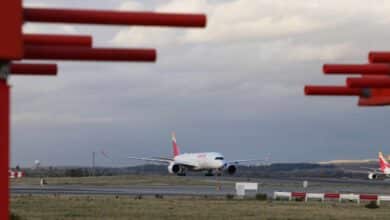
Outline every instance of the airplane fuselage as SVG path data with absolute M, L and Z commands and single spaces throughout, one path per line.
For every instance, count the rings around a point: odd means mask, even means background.
M 219 153 L 215 152 L 206 152 L 202 153 L 186 153 L 178 155 L 174 157 L 174 163 L 179 163 L 192 164 L 193 166 L 192 170 L 209 170 L 222 169 L 225 165 L 225 161 L 223 155 Z
M 384 168 L 383 173 L 387 176 L 389 176 L 390 174 L 390 168 L 389 167 L 385 167 L 387 168 Z

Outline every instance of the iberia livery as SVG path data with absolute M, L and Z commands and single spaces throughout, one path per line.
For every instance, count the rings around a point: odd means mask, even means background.
M 242 160 L 226 161 L 224 157 L 221 153 L 215 152 L 191 153 L 181 153 L 178 145 L 176 139 L 175 133 L 172 133 L 172 138 L 173 158 L 169 158 L 153 157 L 149 158 L 135 157 L 128 157 L 129 159 L 133 159 L 153 162 L 164 163 L 168 165 L 168 169 L 169 173 L 178 175 L 182 176 L 186 175 L 186 171 L 207 171 L 206 175 L 215 175 L 213 174 L 221 175 L 223 171 L 227 171 L 228 174 L 232 175 L 236 172 L 237 168 L 237 164 L 246 162 L 255 161 L 263 161 L 261 160 Z
M 378 155 L 379 165 L 380 169 L 378 170 L 374 170 L 374 171 L 369 173 L 368 176 L 369 179 L 377 179 L 379 176 L 390 177 L 390 165 L 388 161 L 385 158 L 382 153 L 383 152 L 379 152 Z

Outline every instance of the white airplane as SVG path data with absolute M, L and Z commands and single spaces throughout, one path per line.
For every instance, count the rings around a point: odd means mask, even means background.
M 206 175 L 210 176 L 214 175 L 213 170 L 217 175 L 221 175 L 223 171 L 227 171 L 228 174 L 233 175 L 237 170 L 237 164 L 246 162 L 255 161 L 262 161 L 260 160 L 245 160 L 225 161 L 224 157 L 221 153 L 215 152 L 193 153 L 183 153 L 182 155 L 176 141 L 175 133 L 172 133 L 173 158 L 166 158 L 156 157 L 146 158 L 129 156 L 128 158 L 131 159 L 153 162 L 168 164 L 168 169 L 169 173 L 174 174 L 181 176 L 185 176 L 187 170 L 194 171 L 207 171 Z
M 378 177 L 382 177 L 387 178 L 385 177 L 390 177 L 390 165 L 386 159 L 384 157 L 381 151 L 380 153 L 379 151 L 378 155 L 380 170 L 376 169 L 370 172 L 369 171 L 368 178 L 372 180 L 373 179 L 378 179 Z

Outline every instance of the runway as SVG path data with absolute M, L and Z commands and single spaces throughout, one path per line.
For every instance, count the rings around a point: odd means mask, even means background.
M 41 187 L 37 186 L 12 186 L 11 189 L 11 194 L 58 194 L 81 195 L 154 195 L 159 194 L 169 196 L 175 196 L 173 195 L 182 196 L 199 196 L 203 195 L 218 196 L 235 193 L 234 188 L 230 186 L 224 186 L 220 188 L 209 186 L 142 186 L 120 187 L 112 187 L 80 186 L 45 186 Z
M 35 185 L 19 185 L 11 186 L 11 194 L 58 194 L 81 195 L 154 195 L 159 194 L 167 196 L 201 196 L 205 195 L 212 196 L 221 196 L 229 194 L 235 194 L 235 188 L 234 183 L 238 181 L 243 182 L 247 181 L 259 183 L 259 192 L 264 193 L 270 196 L 276 191 L 303 192 L 301 191 L 314 192 L 357 193 L 385 194 L 390 195 L 390 182 L 386 181 L 353 180 L 345 179 L 333 179 L 323 178 L 307 179 L 309 183 L 307 188 L 303 188 L 302 183 L 303 179 L 285 179 L 281 178 L 263 179 L 231 178 L 224 178 L 217 181 L 210 179 L 208 185 L 124 185 L 118 186 L 60 185 L 46 185 L 42 187 Z

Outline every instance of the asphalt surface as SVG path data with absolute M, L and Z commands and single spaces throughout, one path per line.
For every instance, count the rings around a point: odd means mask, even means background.
M 246 181 L 259 183 L 259 191 L 268 194 L 270 197 L 274 191 L 303 192 L 301 191 L 314 192 L 357 193 L 380 194 L 390 195 L 390 181 L 379 180 L 375 181 L 350 179 L 329 179 L 325 178 L 291 179 L 276 178 L 268 179 L 228 178 L 222 178 L 219 182 L 223 184 L 218 184 L 211 177 L 209 185 L 181 185 L 141 186 L 139 185 L 114 187 L 110 186 L 99 186 L 57 185 L 33 186 L 23 185 L 11 186 L 11 194 L 58 194 L 81 195 L 154 195 L 159 194 L 167 196 L 201 196 L 205 195 L 214 196 L 222 196 L 228 194 L 235 194 L 234 182 L 244 182 Z M 309 184 L 308 188 L 303 188 L 303 180 L 307 180 Z
M 45 186 L 41 187 L 37 186 L 15 186 L 11 187 L 11 194 L 59 194 L 82 195 L 154 195 L 158 194 L 165 195 L 181 195 L 187 196 L 195 195 L 193 196 L 210 195 L 217 196 L 219 195 L 234 194 L 234 188 L 229 186 L 225 186 L 218 188 L 215 186 L 143 186 L 121 187 L 117 187 L 75 186 L 67 186 Z

